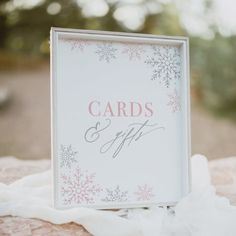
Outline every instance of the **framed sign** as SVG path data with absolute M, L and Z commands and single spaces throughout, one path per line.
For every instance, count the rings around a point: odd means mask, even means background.
M 189 117 L 189 77 L 188 42 L 187 38 L 95 31 L 51 28 L 51 65 L 52 131 L 52 149 L 54 176 L 54 200 L 56 208 L 65 208 L 81 206 L 101 209 L 143 207 L 154 205 L 173 205 L 189 192 L 189 172 L 190 140 Z

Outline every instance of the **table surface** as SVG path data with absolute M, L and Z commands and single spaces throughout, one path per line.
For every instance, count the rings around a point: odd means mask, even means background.
M 74 223 L 63 224 L 61 225 L 56 225 L 51 223 L 36 219 L 28 219 L 20 217 L 4 216 L 6 217 L 0 217 L 0 235 L 5 236 L 28 236 L 32 235 L 36 236 L 43 235 L 61 236 L 59 235 L 68 236 L 91 236 L 82 226 Z M 226 197 L 230 200 L 231 204 L 236 205 L 236 157 L 230 157 L 228 158 L 218 159 L 209 162 L 209 166 L 212 182 L 216 189 L 217 194 Z M 9 184 L 22 177 L 31 174 L 40 172 L 46 170 L 50 168 L 50 160 L 19 160 L 15 158 L 11 157 L 2 157 L 0 160 L 0 182 Z

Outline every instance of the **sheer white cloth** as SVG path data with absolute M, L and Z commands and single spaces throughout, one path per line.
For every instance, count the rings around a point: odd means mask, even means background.
M 211 185 L 208 168 L 207 160 L 204 156 L 196 155 L 191 158 L 192 174 L 192 192 L 186 197 L 178 203 L 174 209 L 169 209 L 157 207 L 146 209 L 131 209 L 121 210 L 117 212 L 96 210 L 85 208 L 78 208 L 66 210 L 57 210 L 52 207 L 52 196 L 51 175 L 50 171 L 27 176 L 9 185 L 0 184 L 0 216 L 4 216 L 8 215 L 42 219 L 57 224 L 72 222 L 82 224 L 89 232 L 95 236 L 193 236 L 236 236 L 236 207 L 230 205 L 228 199 L 216 196 L 214 189 Z

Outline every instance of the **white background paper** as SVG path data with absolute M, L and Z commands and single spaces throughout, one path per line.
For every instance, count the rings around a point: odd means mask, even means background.
M 188 181 L 187 155 L 188 143 L 188 98 L 185 56 L 183 46 L 174 44 L 166 45 L 165 41 L 152 44 L 145 42 L 136 41 L 134 36 L 133 42 L 129 43 L 113 40 L 106 36 L 101 40 L 94 40 L 87 36 L 86 41 L 82 40 L 80 34 L 61 33 L 55 45 L 56 49 L 54 85 L 54 128 L 56 132 L 54 157 L 56 161 L 54 169 L 57 173 L 55 182 L 56 188 L 56 206 L 61 207 L 69 207 L 78 205 L 111 208 L 134 206 L 173 202 L 178 201 L 186 192 Z M 129 145 L 125 144 L 117 157 L 113 158 L 114 148 L 105 153 L 99 151 L 102 145 L 113 138 L 118 131 L 125 131 L 131 123 L 143 123 L 148 118 L 150 123 L 164 128 L 152 132 L 133 142 Z M 117 102 L 124 101 L 128 106 L 129 102 L 152 103 L 153 116 L 149 117 L 142 116 L 136 117 L 115 117 L 105 116 L 95 117 L 88 113 L 88 106 L 91 101 L 100 101 L 102 113 L 108 101 L 116 114 Z M 87 129 L 100 122 L 102 128 L 107 123 L 106 118 L 111 119 L 111 125 L 105 130 L 100 133 L 100 138 L 94 143 L 86 142 L 84 136 Z M 155 69 L 160 69 L 162 74 L 154 80 L 151 79 Z M 146 62 L 152 57 L 160 63 L 153 67 Z M 180 71 L 180 77 L 171 75 L 165 71 Z M 170 80 L 168 87 L 163 79 L 169 76 Z M 91 176 L 90 183 L 85 183 L 86 176 Z M 173 56 L 173 49 L 179 53 L 179 57 Z M 160 55 L 155 54 L 154 47 L 160 51 Z M 82 176 L 76 178 L 75 173 L 78 177 L 78 168 Z M 113 49 L 106 54 L 107 44 L 109 49 Z M 100 190 L 93 194 L 94 189 Z M 66 181 L 61 177 L 66 175 Z M 179 68 L 175 67 L 179 62 Z M 170 104 L 174 100 L 175 104 Z

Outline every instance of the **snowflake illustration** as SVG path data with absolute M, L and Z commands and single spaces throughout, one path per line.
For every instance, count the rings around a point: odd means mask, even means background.
M 105 62 L 110 63 L 111 60 L 116 58 L 116 53 L 117 49 L 113 47 L 113 44 L 109 42 L 106 42 L 98 44 L 97 45 L 98 50 L 94 52 L 99 55 L 99 61 L 107 61 Z
M 181 110 L 181 100 L 180 96 L 177 91 L 178 90 L 174 89 L 173 93 L 168 95 L 169 101 L 167 104 L 171 109 L 172 113 L 176 113 L 176 112 Z
M 76 168 L 76 170 L 73 174 L 69 176 L 63 175 L 61 177 L 63 183 L 62 185 L 61 192 L 63 199 L 65 205 L 78 204 L 89 204 L 94 203 L 95 197 L 102 191 L 101 187 L 97 184 L 95 182 L 95 173 L 89 174 L 88 171 L 83 171 L 79 168 Z
M 78 49 L 82 52 L 83 52 L 86 46 L 90 45 L 90 42 L 88 40 L 80 39 L 61 39 L 65 42 L 69 44 L 72 51 L 76 49 Z
M 138 186 L 138 190 L 134 193 L 137 197 L 137 201 L 147 201 L 152 199 L 155 195 L 153 193 L 153 189 L 146 184 L 142 186 Z
M 71 145 L 67 146 L 65 145 L 61 145 L 60 148 L 60 167 L 64 167 L 71 168 L 72 164 L 77 162 L 77 161 L 76 157 L 78 152 L 73 150 Z
M 148 66 L 149 64 L 153 69 L 152 78 L 150 79 L 155 80 L 159 79 L 160 83 L 162 81 L 166 87 L 169 87 L 172 80 L 175 83 L 177 79 L 180 79 L 181 75 L 181 61 L 180 50 L 178 47 L 162 46 L 152 46 L 153 54 L 152 56 L 147 58 L 145 62 Z
M 130 60 L 137 59 L 141 59 L 141 56 L 145 51 L 142 46 L 134 44 L 128 44 L 124 46 L 124 50 L 121 52 L 128 55 L 129 59 Z
M 107 202 L 124 202 L 128 200 L 128 191 L 121 191 L 119 185 L 116 185 L 118 186 L 114 189 L 111 189 L 113 190 L 107 188 L 106 190 L 106 194 L 105 198 L 102 199 L 102 201 Z

